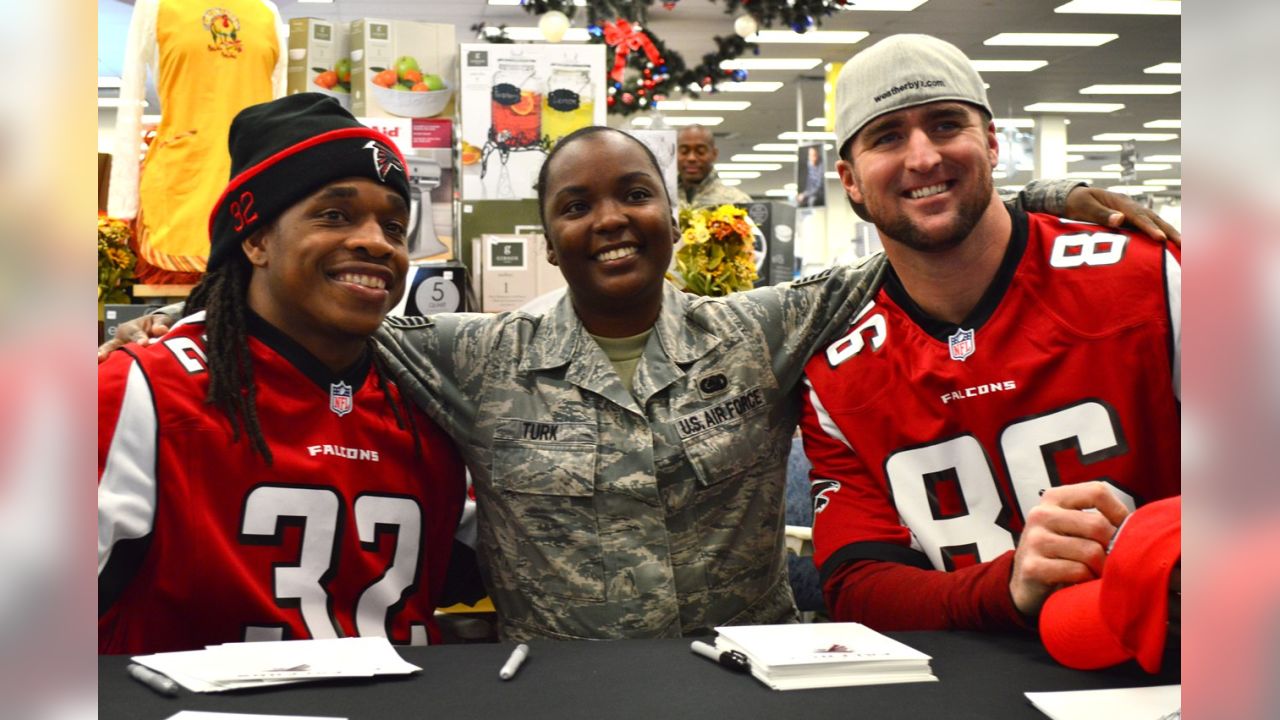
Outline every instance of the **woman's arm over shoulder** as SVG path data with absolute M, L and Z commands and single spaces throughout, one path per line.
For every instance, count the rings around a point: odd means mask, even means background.
M 775 286 L 764 287 L 729 297 L 729 305 L 736 309 L 749 331 L 759 333 L 767 346 L 774 372 L 780 382 L 789 388 L 796 384 L 809 357 L 833 339 L 848 323 L 853 316 L 874 294 L 882 283 L 887 264 L 883 254 L 876 253 L 848 265 L 840 265 L 809 277 Z
M 415 402 L 456 439 L 472 424 L 483 385 L 485 364 L 494 353 L 488 351 L 495 346 L 502 327 L 501 316 L 476 313 L 444 313 L 430 316 L 387 317 L 373 337 L 378 354 L 408 398 Z

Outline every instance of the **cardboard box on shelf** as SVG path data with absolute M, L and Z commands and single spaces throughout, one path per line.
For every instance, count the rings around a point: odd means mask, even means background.
M 457 44 L 454 25 L 404 20 L 361 18 L 351 21 L 349 46 L 352 69 L 352 114 L 366 117 L 453 117 L 457 90 Z M 411 86 L 421 82 L 431 85 L 430 75 L 437 76 L 450 91 L 447 95 L 394 88 L 399 85 Z
M 460 92 L 461 96 L 462 200 L 476 200 L 533 198 L 536 177 L 547 152 L 557 139 L 580 127 L 606 123 L 605 47 L 601 45 L 509 44 L 461 44 Z
M 352 74 L 348 43 L 348 23 L 315 18 L 303 17 L 288 19 L 289 30 L 286 93 L 317 92 L 335 97 L 347 109 L 351 109 L 351 78 Z
M 538 236 L 511 234 L 485 234 L 477 240 L 480 260 L 478 268 L 480 280 L 478 292 L 483 312 L 500 312 L 518 309 L 538 295 L 536 268 L 533 264 L 533 253 L 538 247 Z
M 528 226 L 541 226 L 536 199 L 514 200 L 461 201 L 458 228 L 460 258 L 467 266 L 476 269 L 482 254 L 472 251 L 473 241 L 485 234 L 511 234 L 517 232 L 517 227 Z

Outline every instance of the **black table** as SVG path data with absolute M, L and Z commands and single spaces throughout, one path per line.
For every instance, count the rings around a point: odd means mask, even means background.
M 530 656 L 514 680 L 504 683 L 496 675 L 513 646 L 492 644 L 447 645 L 399 649 L 404 659 L 424 669 L 411 677 L 318 683 L 207 695 L 182 691 L 176 699 L 161 696 L 125 675 L 125 656 L 99 657 L 99 717 L 103 720 L 162 720 L 181 710 L 345 717 L 355 720 L 466 718 L 480 720 L 501 718 L 540 719 L 691 718 L 699 720 L 774 718 L 809 720 L 816 718 L 919 718 L 948 720 L 1008 718 L 1045 719 L 1023 696 L 1024 692 L 1092 689 L 1180 683 L 1180 669 L 1170 662 L 1159 677 L 1147 675 L 1133 663 L 1100 672 L 1078 672 L 1058 666 L 1032 637 L 970 633 L 892 633 L 896 638 L 932 656 L 937 682 L 774 692 L 749 676 L 735 674 L 689 652 L 689 640 L 637 640 L 602 642 L 532 641 Z

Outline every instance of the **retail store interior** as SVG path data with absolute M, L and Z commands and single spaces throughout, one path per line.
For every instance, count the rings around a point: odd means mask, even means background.
M 1131 196 L 1179 228 L 1181 191 L 1181 2 L 1174 0 L 811 0 L 804 2 L 717 0 L 526 2 L 518 0 L 277 0 L 284 77 L 273 93 L 315 91 L 338 97 L 355 115 L 395 138 L 413 174 L 418 221 L 410 259 L 420 264 L 448 264 L 482 282 L 479 256 L 501 248 L 481 238 L 538 233 L 531 182 L 556 135 L 588 123 L 665 134 L 671 148 L 679 128 L 696 123 L 711 131 L 719 155 L 714 168 L 723 183 L 776 210 L 754 214 L 764 253 L 791 244 L 790 269 L 759 259 L 762 283 L 790 280 L 878 249 L 877 233 L 850 210 L 835 170 L 831 79 L 848 57 L 894 33 L 928 33 L 952 42 L 972 59 L 987 84 L 1001 149 L 995 184 L 1015 191 L 1034 178 L 1074 178 Z M 98 0 L 98 69 L 100 210 L 121 219 L 139 243 L 138 203 L 117 200 L 137 191 L 138 177 L 109 167 L 143 161 L 149 139 L 183 131 L 165 125 L 164 97 L 180 97 L 205 83 L 195 69 L 184 75 L 156 44 L 157 26 L 180 0 Z M 432 305 L 442 309 L 504 310 L 517 308 L 557 281 L 555 269 L 534 267 L 522 289 L 500 300 L 481 288 L 457 286 L 457 305 Z M 151 258 L 163 272 L 136 281 L 125 304 L 142 304 L 180 297 L 199 266 Z M 233 54 L 252 41 L 249 20 L 230 15 L 204 18 L 210 44 Z M 822 166 L 826 203 L 805 202 L 805 165 L 811 145 Z M 580 99 L 568 113 L 550 108 L 550 98 L 569 89 Z M 495 104 L 497 86 L 523 91 L 508 105 Z M 137 137 L 120 129 L 125 116 L 134 117 Z M 132 158 L 129 137 L 144 138 Z M 525 107 L 534 95 L 546 109 Z M 527 131 L 541 119 L 537 141 Z M 698 67 L 715 69 L 693 78 Z

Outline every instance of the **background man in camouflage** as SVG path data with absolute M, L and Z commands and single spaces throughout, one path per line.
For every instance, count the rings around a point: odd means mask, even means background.
M 700 125 L 689 125 L 679 131 L 677 153 L 678 163 L 679 209 L 750 202 L 752 197 L 737 188 L 724 185 L 713 166 L 719 155 L 713 135 L 709 129 Z

